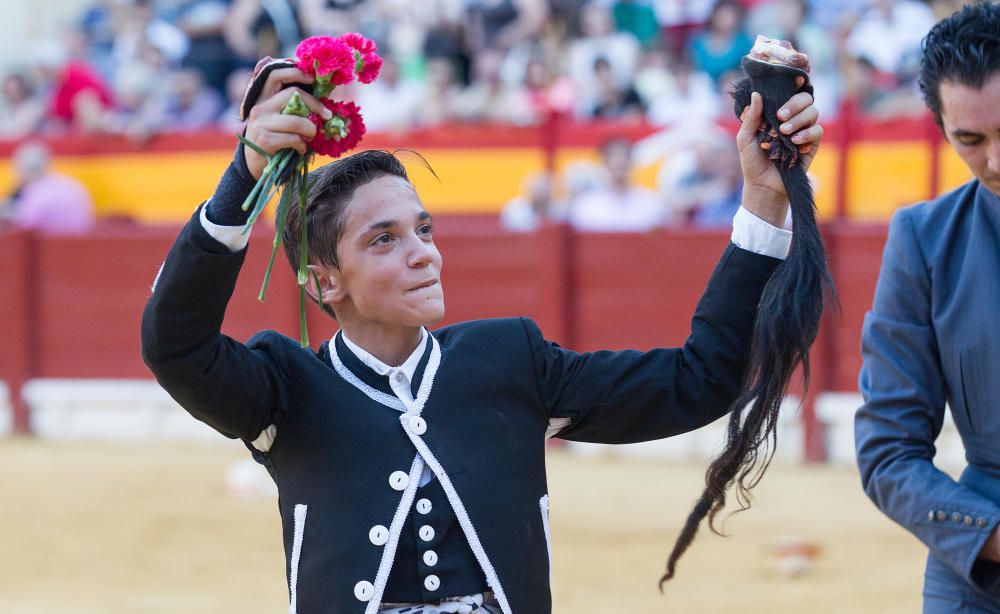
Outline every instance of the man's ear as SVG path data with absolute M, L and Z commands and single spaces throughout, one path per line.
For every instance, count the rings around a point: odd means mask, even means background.
M 307 266 L 309 274 L 306 286 L 306 291 L 313 300 L 317 300 L 317 297 L 322 296 L 322 304 L 333 306 L 342 301 L 346 294 L 342 285 L 340 271 L 334 267 L 311 264 Z

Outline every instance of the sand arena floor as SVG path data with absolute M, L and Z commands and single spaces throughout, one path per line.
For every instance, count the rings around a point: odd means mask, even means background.
M 744 613 L 909 613 L 918 611 L 924 550 L 917 540 L 880 515 L 864 496 L 852 469 L 775 465 L 757 491 L 755 508 L 727 520 L 728 539 L 703 532 L 681 563 L 678 576 L 661 596 L 655 587 L 667 552 L 701 485 L 703 466 L 612 458 L 578 458 L 556 449 L 549 455 L 555 613 L 739 612 Z M 14 439 L 0 442 L 0 612 L 11 614 L 96 613 L 276 613 L 288 610 L 276 499 L 270 497 L 238 498 L 226 490 L 225 473 L 232 463 L 248 456 L 240 445 L 160 444 L 151 445 L 51 443 Z M 822 549 L 809 573 L 787 578 L 777 572 L 773 544 L 787 536 L 795 536 Z

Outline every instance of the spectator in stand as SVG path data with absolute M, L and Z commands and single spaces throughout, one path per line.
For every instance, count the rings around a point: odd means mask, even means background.
M 188 51 L 182 62 L 183 66 L 197 69 L 203 76 L 207 84 L 224 95 L 225 89 L 225 82 L 231 71 L 239 66 L 237 56 L 226 40 L 223 31 L 231 3 L 227 0 L 183 0 L 177 11 L 177 24 L 191 41 Z M 252 61 L 248 66 L 253 67 Z
M 167 61 L 159 49 L 146 41 L 141 41 L 136 60 L 122 66 L 117 70 L 114 85 L 116 108 L 108 117 L 106 127 L 107 132 L 122 134 L 133 141 L 141 143 L 146 141 L 165 128 L 168 120 L 167 113 L 167 106 L 170 95 L 170 73 L 167 66 Z
M 62 46 L 52 40 L 42 45 L 35 57 L 39 74 L 43 81 L 51 84 L 51 95 L 46 116 L 46 130 L 57 133 L 71 132 L 86 134 L 103 133 L 114 105 L 111 90 L 99 75 L 83 59 L 69 58 Z
M 654 0 L 654 8 L 663 36 L 663 40 L 667 51 L 677 57 L 686 51 L 689 39 L 707 23 L 714 4 L 713 0 Z
M 94 214 L 92 200 L 86 188 L 75 179 L 50 170 L 50 153 L 44 146 L 33 142 L 23 145 L 15 151 L 13 158 L 16 186 L 15 192 L 0 210 L 0 218 L 10 221 L 14 226 L 50 234 L 79 234 L 90 230 L 94 224 Z
M 875 69 L 893 78 L 901 84 L 914 84 L 918 72 L 922 38 L 935 23 L 933 12 L 925 3 L 914 0 L 871 0 L 871 5 L 850 32 L 844 49 L 851 58 L 868 60 Z
M 616 0 L 611 8 L 617 30 L 631 34 L 646 48 L 654 44 L 659 40 L 659 25 L 655 11 L 650 0 Z
M 752 47 L 753 41 L 744 31 L 746 12 L 742 4 L 735 0 L 718 0 L 712 9 L 706 29 L 693 37 L 688 43 L 688 52 L 695 66 L 709 75 L 716 83 L 724 73 L 740 67 L 742 58 Z
M 604 58 L 610 66 L 617 87 L 625 88 L 630 85 L 636 69 L 639 56 L 639 43 L 632 34 L 614 31 L 614 23 L 610 10 L 596 1 L 592 1 L 582 7 L 580 15 L 581 37 L 570 42 L 569 51 L 569 74 L 577 90 L 579 103 L 576 109 L 577 117 L 588 117 L 592 111 L 592 102 L 597 98 L 600 87 L 595 78 L 594 70 L 595 62 L 600 58 Z
M 205 84 L 203 77 L 197 70 L 188 68 L 176 72 L 172 79 L 172 93 L 167 109 L 167 129 L 171 131 L 190 132 L 202 130 L 214 126 L 222 111 L 223 101 L 221 96 L 213 89 Z
M 398 63 L 393 55 L 384 53 L 382 67 L 378 80 L 361 88 L 358 93 L 358 104 L 362 108 L 367 129 L 373 131 L 383 131 L 400 132 L 409 130 L 415 124 L 424 96 L 424 83 L 416 79 L 402 78 Z
M 218 127 L 222 130 L 229 133 L 242 133 L 245 123 L 240 117 L 243 96 L 250 82 L 252 72 L 241 68 L 231 72 L 226 81 L 226 107 L 219 116 Z M 366 112 L 366 123 L 370 120 Z
M 533 57 L 526 62 L 523 80 L 527 95 L 529 107 L 536 123 L 544 122 L 551 113 L 558 113 L 562 114 L 571 112 L 575 97 L 575 89 L 571 80 L 565 76 L 554 76 L 547 62 L 540 57 Z
M 645 108 L 634 87 L 630 83 L 623 87 L 616 82 L 609 63 L 604 57 L 596 59 L 594 66 L 594 82 L 597 88 L 594 99 L 591 104 L 590 117 L 594 119 L 617 119 L 626 120 L 642 118 Z
M 925 111 L 919 94 L 914 88 L 902 86 L 893 76 L 878 70 L 866 55 L 850 62 L 845 68 L 844 75 L 846 88 L 861 113 L 872 118 L 882 120 L 903 116 L 923 115 Z
M 503 59 L 502 52 L 488 48 L 480 52 L 475 59 L 475 79 L 457 98 L 456 107 L 459 117 L 465 120 L 527 125 L 536 120 L 525 88 L 510 86 L 504 83 L 500 71 Z
M 161 17 L 157 12 L 157 7 L 153 0 L 134 0 L 129 4 L 124 6 L 118 17 L 111 53 L 112 66 L 110 75 L 115 78 L 117 71 L 128 68 L 131 63 L 142 60 L 143 54 L 147 53 L 145 47 L 152 46 L 159 50 L 168 66 L 176 66 L 188 52 L 190 44 L 188 38 L 182 30 Z
M 420 104 L 418 116 L 414 118 L 417 125 L 423 127 L 433 127 L 454 119 L 459 116 L 458 109 L 458 102 L 461 90 L 455 78 L 455 70 L 453 64 L 445 58 L 430 58 L 427 63 L 427 74 L 423 99 Z
M 34 132 L 39 126 L 45 114 L 45 105 L 44 98 L 35 93 L 33 85 L 26 75 L 19 72 L 12 72 L 5 76 L 0 89 L 3 99 L 0 103 L 0 140 L 14 140 L 22 138 Z
M 596 232 L 644 232 L 670 223 L 671 219 L 659 196 L 653 191 L 634 185 L 631 179 L 631 143 L 623 138 L 614 138 L 602 144 L 601 153 L 606 179 L 605 185 L 582 193 L 571 203 L 568 218 L 571 225 L 577 230 Z
M 549 220 L 558 220 L 565 216 L 563 209 L 564 205 L 556 200 L 553 174 L 547 170 L 531 174 L 525 181 L 523 188 L 523 194 L 516 197 L 507 203 L 502 210 L 500 216 L 501 225 L 507 230 L 519 232 L 528 232 L 533 231 Z
M 717 120 L 722 110 L 731 107 L 731 102 L 727 99 L 724 105 L 720 96 L 719 89 L 708 74 L 695 68 L 687 56 L 682 56 L 672 63 L 672 71 L 666 73 L 667 80 L 657 94 L 648 101 L 648 118 L 651 123 L 660 126 L 672 126 L 684 123 L 700 123 Z M 663 62 L 666 58 L 657 58 L 655 62 Z
M 292 57 L 300 40 L 305 37 L 296 9 L 288 0 L 271 1 L 261 0 L 232 0 L 227 18 L 223 25 L 224 36 L 229 46 L 247 63 L 251 62 L 256 58 L 267 56 L 274 57 Z
M 495 49 L 506 51 L 523 41 L 538 36 L 547 18 L 547 3 L 536 0 L 466 0 L 468 31 L 467 29 L 469 47 L 476 53 L 486 49 Z
M 735 190 L 738 199 L 741 180 L 733 174 L 740 175 L 738 160 L 733 160 L 733 145 L 727 133 L 713 124 L 706 124 L 699 128 L 688 125 L 671 132 L 673 150 L 661 168 L 658 177 L 658 189 L 674 218 L 679 221 L 709 225 L 715 220 L 714 209 L 727 209 L 718 205 L 728 200 Z M 730 217 L 723 225 L 732 222 Z

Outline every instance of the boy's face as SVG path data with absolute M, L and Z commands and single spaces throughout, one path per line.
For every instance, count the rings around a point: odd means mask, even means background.
M 336 301 L 333 306 L 345 325 L 350 319 L 354 325 L 384 327 L 412 327 L 430 325 L 440 321 L 444 315 L 444 302 L 440 277 L 442 258 L 432 239 L 430 215 L 423 207 L 412 185 L 397 176 L 382 176 L 358 188 L 347 207 L 345 229 L 338 245 L 339 270 L 332 272 L 337 281 Z
M 956 152 L 985 187 L 995 194 L 1000 195 L 1000 71 L 984 81 L 982 88 L 975 89 L 953 81 L 942 81 L 940 85 L 941 113 L 942 123 L 946 137 Z

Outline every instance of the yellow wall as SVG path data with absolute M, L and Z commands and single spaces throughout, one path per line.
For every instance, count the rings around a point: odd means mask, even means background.
M 92 192 L 100 215 L 122 215 L 148 222 L 169 222 L 185 220 L 196 205 L 210 195 L 218 178 L 231 159 L 231 151 L 205 152 L 104 154 L 84 156 L 58 156 L 55 162 L 56 169 L 82 180 Z M 436 213 L 493 213 L 521 191 L 525 177 L 543 167 L 543 154 L 537 147 L 518 148 L 445 148 L 421 150 L 441 181 L 437 180 L 415 160 L 407 165 L 426 206 Z M 928 198 L 930 154 L 921 141 L 863 142 L 854 145 L 848 164 L 850 181 L 847 187 L 849 217 L 860 220 L 886 220 L 896 207 Z M 822 216 L 829 217 L 835 212 L 838 150 L 827 143 L 811 169 L 816 187 L 816 200 Z M 971 175 L 946 143 L 941 146 L 941 191 L 947 191 L 968 180 Z M 559 151 L 557 169 L 575 160 L 598 160 L 593 148 L 564 148 Z M 0 161 L 0 193 L 10 193 L 13 183 L 9 160 Z M 657 164 L 637 169 L 636 180 L 649 187 L 655 187 Z

